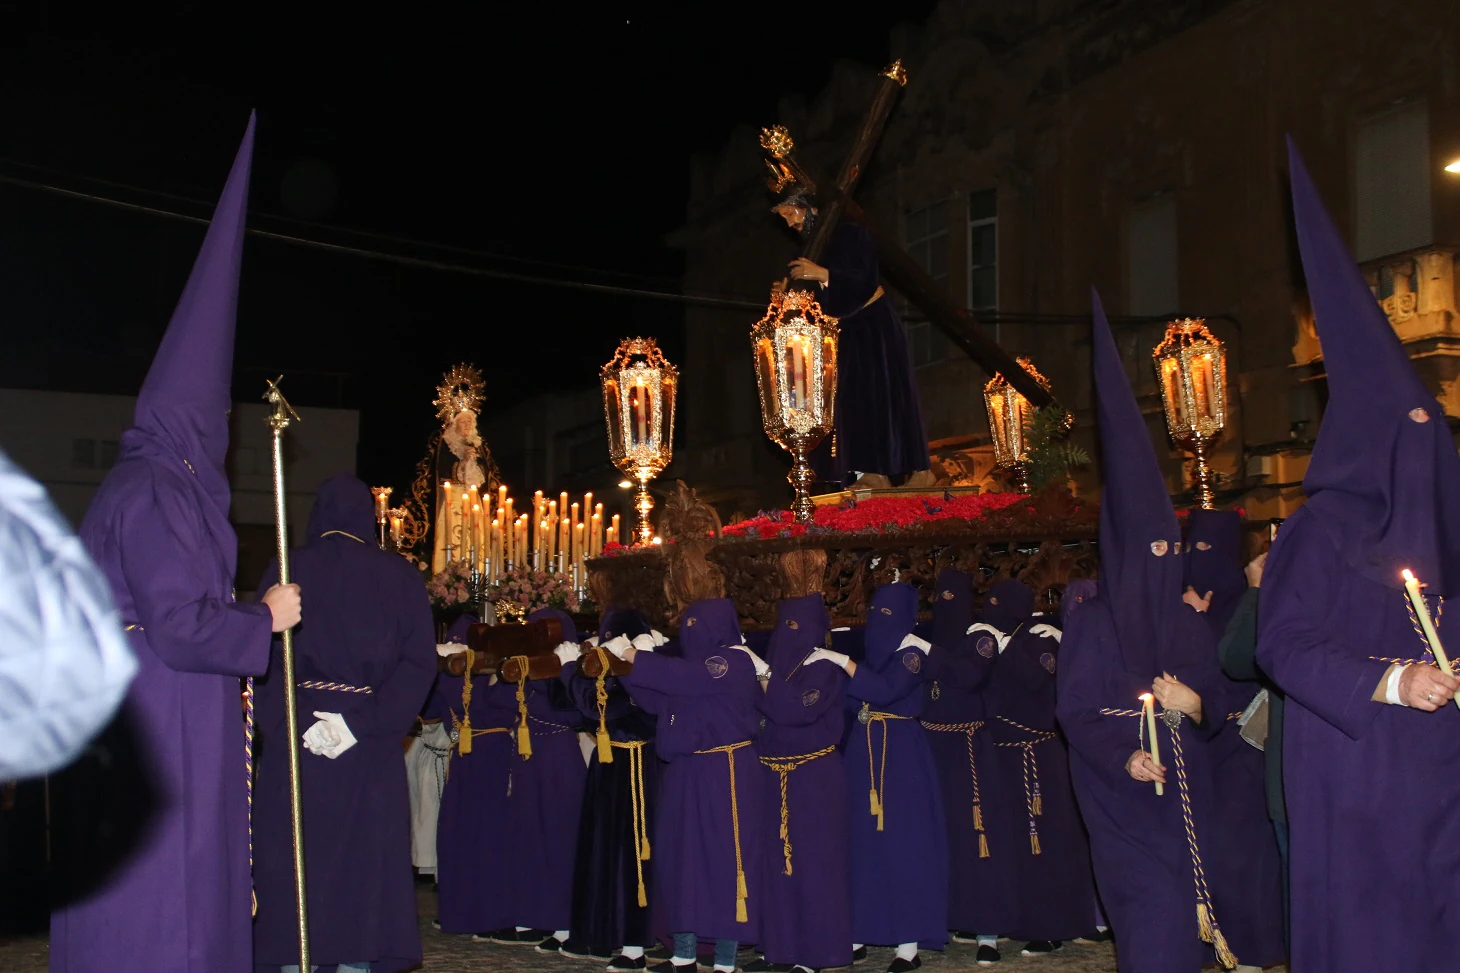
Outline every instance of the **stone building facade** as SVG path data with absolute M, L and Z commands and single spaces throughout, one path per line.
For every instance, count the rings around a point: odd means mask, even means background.
M 1460 175 L 1443 171 L 1460 153 L 1460 7 L 1451 0 L 1163 0 L 943 0 L 926 24 L 894 31 L 889 54 L 902 59 L 911 77 L 857 193 L 867 212 L 970 308 L 1011 353 L 1030 356 L 1077 419 L 1076 437 L 1096 456 L 1090 393 L 1088 323 L 1091 285 L 1100 290 L 1176 496 L 1189 487 L 1189 470 L 1165 435 L 1150 354 L 1170 318 L 1201 317 L 1227 346 L 1231 418 L 1214 455 L 1222 503 L 1243 503 L 1252 518 L 1287 514 L 1302 498 L 1298 488 L 1322 412 L 1321 358 L 1307 310 L 1287 197 L 1285 133 L 1295 138 L 1334 216 L 1346 229 L 1389 315 L 1453 421 L 1460 419 L 1460 340 L 1454 265 L 1460 238 Z M 690 307 L 676 472 L 727 512 L 785 505 L 787 459 L 761 433 L 747 334 L 753 313 Z M 734 131 L 717 157 L 696 160 L 686 224 L 671 240 L 686 252 L 686 292 L 753 294 L 780 275 L 796 244 L 771 213 L 755 130 Z M 934 455 L 963 482 L 988 482 L 992 464 L 982 394 L 986 375 L 912 313 L 907 323 Z M 878 65 L 841 64 L 814 98 L 785 97 L 773 122 L 788 126 L 803 156 L 834 169 L 871 97 Z M 1094 469 L 1079 477 L 1082 490 L 1096 489 Z

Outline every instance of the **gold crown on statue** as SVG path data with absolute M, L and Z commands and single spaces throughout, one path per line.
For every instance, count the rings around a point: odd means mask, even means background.
M 481 371 L 474 366 L 463 364 L 457 364 L 445 374 L 442 383 L 437 387 L 438 394 L 433 403 L 437 408 L 438 418 L 443 422 L 448 422 L 463 411 L 480 412 L 480 407 L 485 397 L 485 384 Z
M 760 143 L 763 149 L 776 159 L 783 159 L 794 149 L 795 145 L 788 129 L 780 124 L 762 128 L 760 136 Z

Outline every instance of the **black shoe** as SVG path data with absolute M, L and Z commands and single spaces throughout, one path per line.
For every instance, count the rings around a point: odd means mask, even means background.
M 440 931 L 441 927 L 441 923 L 439 919 L 440 918 L 431 920 L 431 925 L 435 930 Z
M 853 965 L 861 964 L 867 961 L 868 957 L 868 950 L 866 946 L 861 946 L 853 951 L 852 958 Z
M 562 950 L 564 946 L 564 942 L 552 936 L 548 936 L 535 945 L 535 951 L 540 953 L 555 954 L 561 955 Z
M 647 969 L 647 960 L 642 956 L 634 960 L 621 954 L 612 959 L 607 968 L 608 973 L 641 973 Z
M 591 948 L 575 941 L 570 937 L 567 941 L 562 943 L 558 951 L 558 955 L 571 959 L 588 960 L 600 960 L 606 962 L 614 955 L 610 951 Z
M 915 955 L 911 960 L 907 960 L 900 958 L 894 958 L 888 969 L 888 973 L 908 973 L 921 967 L 921 960 L 919 956 Z
M 648 949 L 645 955 L 646 959 L 655 962 L 670 960 L 673 958 L 673 950 L 661 944 Z
M 650 973 L 687 973 L 692 970 L 695 964 L 676 964 L 671 960 L 666 960 L 655 965 L 649 968 Z
M 1025 956 L 1048 955 L 1058 952 L 1063 949 L 1063 941 L 1029 941 L 1020 952 Z
M 976 934 L 964 931 L 955 930 L 950 933 L 950 937 L 953 942 L 963 944 L 976 944 L 978 939 Z
M 1002 958 L 1000 952 L 996 947 L 987 945 L 980 945 L 977 950 L 976 959 L 977 964 L 981 966 L 985 966 L 1000 962 Z

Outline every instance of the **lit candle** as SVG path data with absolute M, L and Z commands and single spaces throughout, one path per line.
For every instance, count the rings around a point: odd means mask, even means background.
M 591 518 L 589 538 L 589 546 L 588 557 L 595 557 L 599 554 L 602 523 L 602 519 L 600 513 L 594 513 Z
M 498 506 L 505 507 L 508 499 L 508 487 L 505 485 L 500 485 L 498 491 Z
M 580 508 L 578 503 L 572 503 L 571 508 L 570 523 L 576 526 L 581 523 L 580 518 Z
M 585 522 L 594 510 L 593 495 L 592 491 L 585 493 L 582 510 Z
M 613 543 L 619 544 L 619 537 L 620 515 L 615 513 L 612 517 L 610 534 L 610 538 Z
M 470 513 L 471 509 L 469 494 L 463 491 L 460 496 L 460 506 L 458 526 L 458 539 L 457 560 L 465 559 L 468 555 L 468 550 L 470 530 Z
M 470 497 L 470 502 L 472 506 L 477 506 L 480 502 L 480 498 L 478 488 L 476 485 L 469 485 L 468 489 L 468 493 Z
M 636 434 L 634 441 L 635 445 L 648 443 L 649 437 L 648 392 L 641 377 L 637 381 L 631 396 L 631 403 L 633 414 L 633 428 Z
M 469 566 L 475 569 L 478 565 L 477 527 L 480 514 L 480 504 L 473 504 L 467 513 L 465 532 L 469 538 L 468 552 Z
M 575 526 L 575 531 L 573 549 L 573 560 L 575 564 L 581 564 L 584 556 L 585 525 L 578 522 Z
M 442 482 L 441 513 L 441 523 L 437 523 L 437 531 L 442 540 L 442 546 L 448 550 L 454 546 L 452 541 L 453 533 L 453 489 L 451 481 L 447 480 Z
M 489 546 L 491 561 L 491 575 L 494 583 L 500 576 L 501 566 L 500 525 L 499 520 L 492 519 Z
M 791 409 L 801 410 L 807 408 L 806 399 L 806 353 L 804 340 L 798 336 L 792 338 L 790 345 L 791 384 Z
M 1410 601 L 1438 667 L 1448 675 L 1453 675 L 1452 667 L 1433 622 L 1421 590 L 1423 586 L 1409 569 L 1405 569 L 1401 572 L 1405 580 L 1405 588 Z M 1456 707 L 1460 707 L 1460 695 L 1454 699 Z
M 549 556 L 545 553 L 545 548 L 540 546 L 541 542 L 548 534 L 548 524 L 546 520 L 541 520 L 537 528 L 537 532 L 539 543 L 534 549 L 536 563 L 536 567 L 540 570 L 546 569 L 545 559 Z
M 533 529 L 534 533 L 533 548 L 535 552 L 541 549 L 541 532 L 539 526 L 544 517 L 544 498 L 543 491 L 537 489 L 533 496 Z
M 561 555 L 569 554 L 571 543 L 571 529 L 568 517 L 569 511 L 569 496 L 567 492 L 562 492 L 559 497 L 558 508 L 559 520 L 557 526 L 557 535 L 555 553 Z
M 398 548 L 401 542 L 403 526 L 402 518 L 399 516 L 390 516 L 390 536 L 393 545 Z
M 1159 745 L 1157 734 L 1157 725 L 1154 707 L 1154 695 L 1146 692 L 1139 697 L 1143 703 L 1144 717 L 1146 721 L 1148 734 L 1150 742 L 1150 755 L 1153 762 L 1158 765 L 1160 764 Z M 1157 796 L 1164 795 L 1164 788 L 1162 783 L 1158 781 L 1154 783 Z

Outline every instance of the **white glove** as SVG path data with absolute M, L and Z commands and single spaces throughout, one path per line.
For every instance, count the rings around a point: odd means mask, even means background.
M 602 647 L 618 658 L 622 660 L 628 649 L 634 647 L 634 644 L 624 636 L 620 635 L 603 644 Z
M 1063 636 L 1061 630 L 1053 626 L 1046 624 L 1037 624 L 1030 629 L 1031 634 L 1043 637 L 1053 637 L 1058 644 Z
M 595 635 L 588 638 L 583 644 L 587 646 L 597 647 L 599 643 L 599 637 Z
M 670 640 L 657 630 L 651 629 L 649 635 L 652 637 L 654 646 L 656 647 L 664 645 Z
M 653 652 L 660 643 L 655 642 L 651 634 L 640 634 L 631 641 L 633 645 L 639 652 Z
M 581 654 L 579 645 L 570 641 L 561 642 L 554 651 L 561 665 L 566 665 L 577 661 Z
M 999 630 L 990 624 L 981 622 L 977 622 L 970 626 L 966 634 L 971 635 L 980 631 L 985 632 L 993 636 L 996 640 L 998 653 L 1002 653 L 1006 648 L 1011 636 L 1005 635 Z
M 315 711 L 313 715 L 319 720 L 304 735 L 305 746 L 314 754 L 324 756 L 330 759 L 335 759 L 355 745 L 357 741 L 341 714 Z
M 745 645 L 733 646 L 746 654 L 751 660 L 753 664 L 757 678 L 765 678 L 769 676 L 771 672 L 770 666 Z
M 804 661 L 802 665 L 809 665 L 821 661 L 828 661 L 845 670 L 850 661 L 849 656 L 823 648 L 817 648 L 810 653 Z
M 467 651 L 468 647 L 460 643 L 453 642 L 449 643 L 437 643 L 437 650 L 438 656 L 446 657 Z
M 899 651 L 913 646 L 926 655 L 929 653 L 932 647 L 931 643 L 913 634 L 909 633 L 902 641 L 899 647 Z

